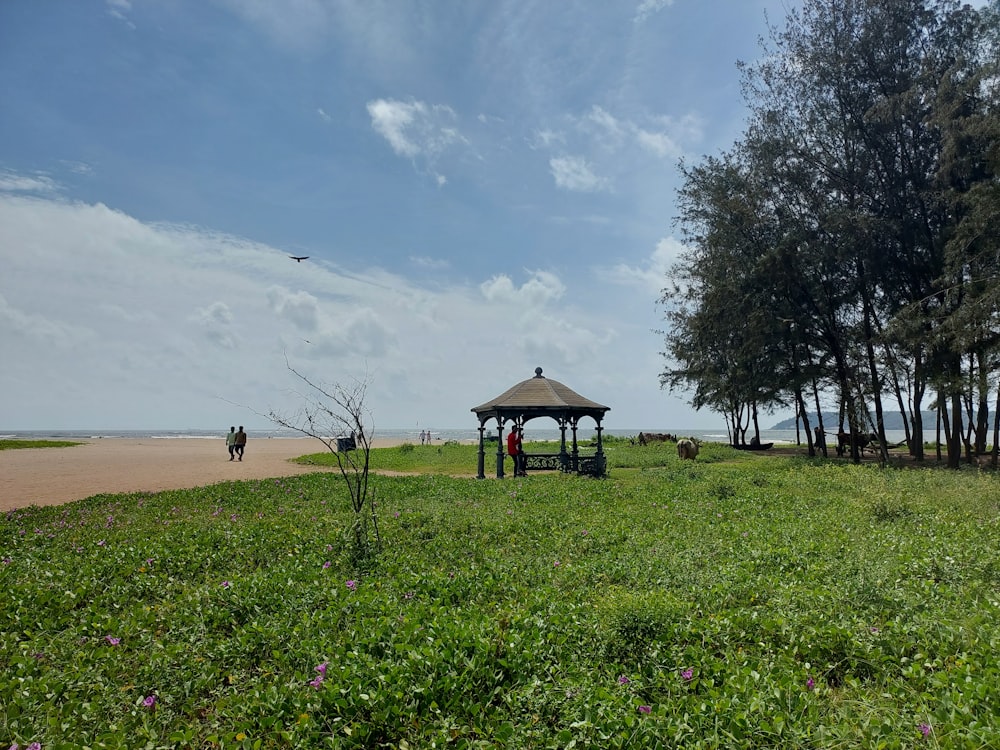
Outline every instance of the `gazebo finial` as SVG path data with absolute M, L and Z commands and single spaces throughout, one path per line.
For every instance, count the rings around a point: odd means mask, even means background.
M 536 367 L 534 373 L 535 371 L 535 377 L 539 378 L 543 377 L 542 373 L 543 371 L 541 367 Z

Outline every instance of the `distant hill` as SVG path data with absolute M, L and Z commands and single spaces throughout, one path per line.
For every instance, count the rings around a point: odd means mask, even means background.
M 884 426 L 886 430 L 904 430 L 903 419 L 900 412 L 884 412 Z M 827 430 L 838 427 L 839 416 L 836 412 L 823 412 L 824 425 Z M 783 430 L 795 429 L 796 421 L 794 417 L 779 422 L 770 429 Z M 924 411 L 922 413 L 925 430 L 936 423 L 936 412 Z M 815 427 L 815 415 L 810 413 L 810 424 Z

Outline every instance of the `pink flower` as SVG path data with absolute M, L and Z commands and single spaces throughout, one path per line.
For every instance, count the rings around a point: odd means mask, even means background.
M 930 726 L 925 723 L 921 723 L 918 727 L 919 731 L 921 732 L 924 737 L 928 737 L 932 730 Z
M 325 561 L 322 566 L 323 570 L 327 569 L 331 567 L 331 562 L 329 561 Z
M 324 679 L 323 675 L 317 675 L 317 677 L 309 682 L 308 684 L 315 689 L 319 689 Z
M 157 702 L 157 696 L 154 694 L 146 696 L 143 700 L 143 706 L 150 709 L 154 709 Z
M 651 706 L 647 705 L 641 705 L 637 708 L 639 712 L 647 715 L 651 713 Z
M 693 669 L 689 668 L 680 673 L 682 677 L 685 681 L 690 681 L 693 677 Z
M 231 582 L 227 580 L 225 580 L 220 583 L 223 588 L 227 588 L 227 589 L 231 587 Z
M 620 675 L 617 681 L 619 685 L 625 685 L 630 683 L 630 679 L 626 676 L 624 675 Z
M 815 683 L 812 677 L 809 677 L 806 682 L 806 686 L 808 690 L 813 690 L 815 685 Z
M 352 591 L 356 590 L 357 586 L 357 581 L 356 581 L 352 579 L 345 582 L 348 589 Z
M 321 677 L 325 677 L 327 670 L 328 662 L 323 662 L 315 667 L 314 669 Z
M 120 638 L 109 635 L 105 635 L 105 640 L 112 646 L 118 646 L 120 643 Z

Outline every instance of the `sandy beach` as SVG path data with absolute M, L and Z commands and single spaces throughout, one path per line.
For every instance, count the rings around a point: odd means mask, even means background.
M 307 438 L 249 439 L 243 462 L 229 460 L 225 439 L 130 439 L 110 438 L 82 441 L 81 445 L 63 448 L 31 448 L 0 451 L 0 512 L 31 505 L 55 505 L 99 494 L 191 488 L 230 480 L 270 478 L 327 470 L 290 463 L 290 459 L 326 450 L 318 440 Z M 390 447 L 400 442 L 388 439 L 374 439 L 372 447 Z

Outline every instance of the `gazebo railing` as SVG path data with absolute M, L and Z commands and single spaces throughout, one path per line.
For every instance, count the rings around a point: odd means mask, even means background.
M 572 458 L 568 454 L 556 453 L 530 453 L 526 452 L 524 456 L 526 470 L 551 470 L 566 471 Z

